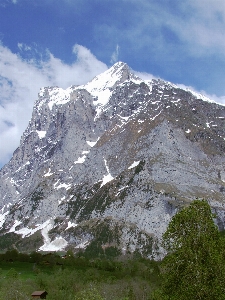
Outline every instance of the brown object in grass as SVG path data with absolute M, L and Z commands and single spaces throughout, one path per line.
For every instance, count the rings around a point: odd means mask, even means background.
M 45 291 L 34 291 L 31 295 L 33 299 L 46 299 L 46 297 L 48 293 Z

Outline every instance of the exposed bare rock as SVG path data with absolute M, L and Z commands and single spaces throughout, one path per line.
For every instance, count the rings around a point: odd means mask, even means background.
M 39 236 L 33 248 L 28 244 L 28 249 L 51 251 L 72 247 L 77 250 L 88 246 L 96 237 L 101 238 L 103 247 L 106 243 L 116 246 L 124 251 L 140 251 L 144 256 L 160 258 L 163 254 L 159 241 L 171 218 L 177 210 L 197 197 L 207 199 L 218 216 L 218 227 L 224 229 L 225 193 L 225 107 L 189 91 L 183 90 L 172 84 L 159 80 L 144 81 L 132 74 L 127 65 L 120 62 L 84 86 L 72 86 L 66 90 L 55 87 L 47 87 L 40 90 L 39 97 L 34 106 L 32 118 L 21 139 L 20 147 L 15 151 L 11 160 L 0 170 L 0 216 L 1 234 L 0 241 L 11 234 L 18 248 L 24 249 L 24 241 L 30 237 Z M 103 238 L 103 229 L 107 231 L 108 239 Z

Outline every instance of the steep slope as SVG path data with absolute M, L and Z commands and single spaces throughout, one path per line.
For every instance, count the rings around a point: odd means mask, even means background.
M 126 64 L 119 62 L 84 86 L 72 86 L 66 90 L 55 87 L 42 88 L 34 107 L 32 118 L 21 139 L 20 147 L 15 151 L 11 161 L 0 170 L 1 228 L 0 248 L 5 248 L 12 244 L 20 250 L 29 249 L 51 250 L 74 248 L 96 247 L 96 240 L 99 247 L 116 246 L 124 251 L 138 250 L 145 256 L 158 258 L 163 252 L 158 242 L 169 221 L 179 208 L 197 197 L 207 199 L 218 215 L 218 226 L 224 228 L 225 159 L 224 155 L 225 143 L 225 108 L 209 100 L 171 84 L 160 80 L 144 81 L 134 75 Z

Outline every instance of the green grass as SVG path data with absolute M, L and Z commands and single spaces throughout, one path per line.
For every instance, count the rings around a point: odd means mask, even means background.
M 42 265 L 34 263 L 26 262 L 17 262 L 19 261 L 12 262 L 8 262 L 2 261 L 4 262 L 0 262 L 0 276 L 5 278 L 7 273 L 10 269 L 14 269 L 18 274 L 18 278 L 22 280 L 30 279 L 34 279 L 36 277 L 38 273 L 43 272 L 41 273 L 51 274 L 57 270 L 58 269 L 60 269 L 60 266 Z
M 160 275 L 158 263 L 140 257 L 131 259 L 130 257 L 121 256 L 120 259 L 94 258 L 89 259 L 82 256 L 82 253 L 74 257 L 72 253 L 67 252 L 67 259 L 61 259 L 56 254 L 42 255 L 41 258 L 36 255 L 32 256 L 39 260 L 39 263 L 14 261 L 12 262 L 4 260 L 3 255 L 0 264 L 0 300 L 19 300 L 30 299 L 31 293 L 35 290 L 46 290 L 48 293 L 47 300 L 70 300 L 84 299 L 82 297 L 91 293 L 92 297 L 98 294 L 100 300 L 128 300 L 143 299 L 148 300 L 153 290 L 158 287 L 160 280 Z M 91 291 L 95 291 L 92 296 Z M 5 258 L 10 256 L 6 254 Z M 16 254 L 15 250 L 12 254 Z M 94 298 L 86 298 L 94 300 Z
M 13 268 L 18 274 L 18 276 L 19 278 L 24 280 L 30 278 L 34 278 L 36 275 L 33 269 L 34 264 L 26 262 L 0 262 L 1 273 L 0 271 L 0 273 L 2 277 L 6 277 L 7 272 L 11 269 Z
M 136 253 L 125 256 L 118 252 L 116 248 L 112 246 L 107 248 L 102 255 L 95 256 L 96 249 L 95 244 L 89 249 L 91 253 L 79 252 L 75 256 L 71 250 L 67 251 L 65 259 L 56 253 L 45 253 L 33 252 L 29 254 L 21 253 L 14 249 L 0 254 L 0 300 L 21 300 L 30 299 L 31 293 L 35 290 L 46 290 L 48 293 L 47 300 L 81 300 L 85 299 L 90 300 L 137 300 L 142 299 L 147 300 L 151 300 L 151 294 L 160 285 L 160 271 L 158 263 L 141 257 L 140 253 Z M 104 239 L 107 231 L 107 222 L 102 226 L 99 224 L 97 236 Z M 113 235 L 107 238 L 116 239 Z

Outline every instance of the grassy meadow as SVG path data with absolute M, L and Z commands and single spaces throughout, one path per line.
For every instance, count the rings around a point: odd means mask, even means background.
M 69 251 L 64 259 L 55 253 L 44 255 L 39 253 L 23 254 L 19 254 L 16 250 L 12 250 L 0 255 L 0 300 L 18 300 L 31 299 L 31 293 L 36 290 L 44 290 L 48 291 L 47 300 L 73 300 L 85 299 L 114 300 L 134 300 L 138 299 L 149 300 L 154 289 L 158 287 L 160 283 L 160 277 L 159 266 L 157 262 L 138 257 L 129 257 L 121 256 L 115 259 L 104 257 L 91 259 L 84 256 L 81 253 L 75 256 Z

